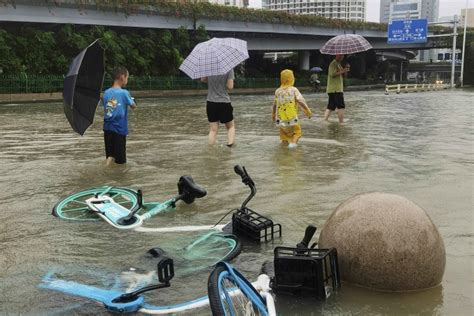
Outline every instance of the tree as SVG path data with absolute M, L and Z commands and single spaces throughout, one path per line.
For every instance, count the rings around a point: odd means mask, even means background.
M 197 30 L 191 32 L 183 28 L 176 30 L 165 30 L 109 27 L 101 26 L 82 26 L 67 24 L 59 27 L 50 25 L 34 26 L 23 26 L 9 25 L 8 29 L 0 29 L 0 66 L 4 73 L 14 74 L 25 73 L 32 75 L 36 74 L 63 75 L 67 72 L 68 66 L 72 59 L 84 48 L 97 39 L 105 49 L 106 65 L 106 71 L 110 72 L 115 66 L 122 65 L 127 67 L 132 75 L 138 76 L 157 75 L 175 75 L 180 74 L 178 69 L 184 58 L 198 42 L 209 39 L 204 26 L 199 26 Z

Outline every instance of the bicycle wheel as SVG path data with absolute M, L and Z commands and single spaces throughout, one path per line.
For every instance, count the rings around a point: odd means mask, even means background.
M 105 186 L 103 187 L 99 187 L 87 189 L 70 195 L 61 200 L 53 207 L 52 214 L 55 216 L 65 220 L 86 221 L 96 221 L 100 219 L 96 213 L 89 209 L 85 201 L 90 198 L 95 196 L 96 194 L 100 195 L 104 194 L 114 199 L 115 202 L 126 208 L 131 209 L 137 205 L 138 201 L 138 196 L 135 191 L 127 188 L 115 187 L 109 187 Z
M 242 245 L 239 239 L 234 235 L 230 234 L 214 233 L 205 234 L 204 236 L 185 248 L 181 257 L 187 261 L 194 262 L 201 260 L 208 262 L 213 261 L 209 266 L 213 266 L 221 261 L 230 261 L 239 255 L 241 251 Z
M 228 270 L 227 266 L 219 264 L 212 272 L 209 277 L 208 284 L 208 293 L 211 310 L 213 316 L 239 316 L 262 315 L 268 315 L 267 309 L 264 301 L 260 295 L 246 279 L 234 270 L 234 275 Z

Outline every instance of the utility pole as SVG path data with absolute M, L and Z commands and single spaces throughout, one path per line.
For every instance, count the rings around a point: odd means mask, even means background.
M 461 66 L 460 83 L 461 87 L 463 87 L 464 68 L 465 54 L 466 35 L 468 18 L 468 4 L 469 0 L 466 0 L 465 10 L 464 19 L 464 26 L 462 54 Z
M 457 15 L 454 15 L 453 20 L 454 21 L 438 22 L 429 22 L 428 25 L 441 24 L 453 24 L 453 33 L 451 34 L 440 34 L 427 36 L 431 38 L 440 37 L 445 37 L 452 36 L 453 38 L 452 56 L 451 71 L 451 81 L 450 86 L 451 88 L 455 87 L 454 81 L 455 75 L 455 66 L 456 56 L 455 52 L 456 48 L 457 30 Z
M 451 85 L 450 83 L 451 88 L 454 88 L 455 86 L 454 80 L 455 78 L 455 72 L 456 50 L 457 29 L 457 15 L 454 15 L 453 28 L 453 42 L 452 55 L 451 74 Z

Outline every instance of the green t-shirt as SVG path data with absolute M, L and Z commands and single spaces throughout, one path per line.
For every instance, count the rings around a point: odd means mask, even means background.
M 343 76 L 342 74 L 338 75 L 335 73 L 343 69 L 342 65 L 334 59 L 329 65 L 327 83 L 327 93 L 343 92 Z

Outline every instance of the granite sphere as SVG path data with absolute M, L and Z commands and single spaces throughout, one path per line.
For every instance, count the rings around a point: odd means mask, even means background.
M 341 203 L 333 212 L 323 227 L 320 235 L 319 248 L 329 248 L 333 247 L 337 248 L 341 279 L 346 281 L 363 286 L 380 290 L 396 291 L 420 290 L 438 285 L 441 281 L 444 273 L 446 260 L 444 243 L 438 230 L 426 212 L 420 207 L 406 198 L 398 195 L 376 192 L 357 195 Z

